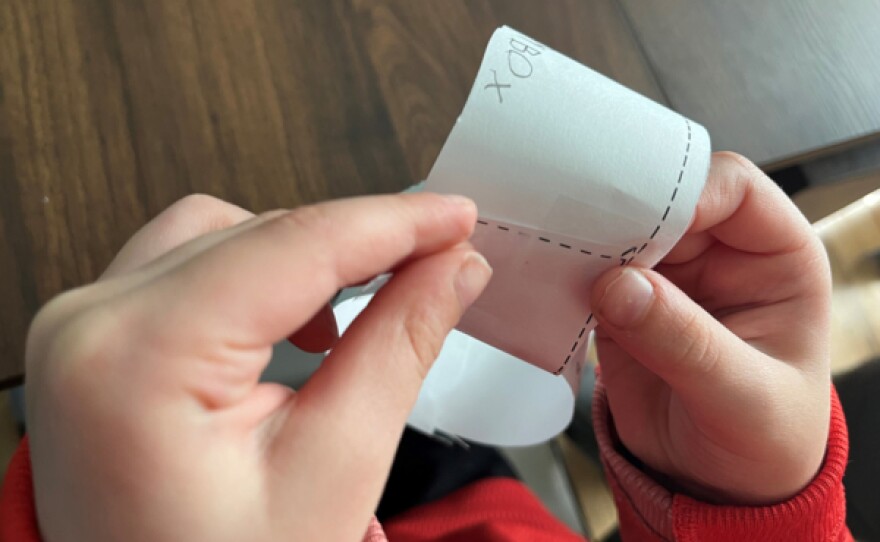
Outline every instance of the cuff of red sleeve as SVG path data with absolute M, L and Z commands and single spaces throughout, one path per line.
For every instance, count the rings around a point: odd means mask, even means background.
M 732 506 L 708 504 L 684 495 L 671 492 L 631 463 L 620 451 L 601 374 L 597 380 L 592 410 L 593 422 L 602 460 L 618 511 L 623 540 L 669 540 L 684 541 L 711 540 L 715 542 L 749 540 L 820 540 L 834 541 L 850 539 L 845 524 L 845 500 L 842 479 L 848 455 L 848 436 L 843 412 L 836 391 L 832 388 L 830 426 L 825 459 L 819 472 L 810 484 L 795 496 L 781 503 L 765 506 Z
M 36 517 L 28 437 L 24 437 L 10 462 L 0 492 L 0 540 L 6 541 L 33 542 L 39 542 L 41 538 Z

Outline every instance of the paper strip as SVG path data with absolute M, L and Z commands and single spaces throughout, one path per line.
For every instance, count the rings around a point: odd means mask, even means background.
M 617 265 L 653 266 L 674 246 L 689 224 L 708 172 L 710 149 L 708 132 L 701 126 L 505 26 L 493 33 L 466 105 L 443 148 L 424 187 L 428 191 L 463 194 L 475 200 L 481 213 L 472 241 L 493 267 L 495 275 L 484 293 L 463 318 L 428 377 L 410 422 L 429 432 L 436 429 L 490 444 L 530 444 L 552 437 L 567 425 L 585 359 L 587 339 L 595 323 L 590 306 L 590 285 L 604 271 Z M 348 321 L 366 301 L 362 298 L 343 303 L 337 310 L 341 321 Z

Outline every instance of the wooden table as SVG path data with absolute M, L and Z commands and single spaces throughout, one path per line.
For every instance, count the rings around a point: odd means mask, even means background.
M 355 194 L 396 191 L 425 177 L 466 98 L 487 40 L 495 28 L 506 23 L 655 99 L 663 99 L 615 1 L 557 1 L 547 5 L 521 0 L 446 0 L 441 2 L 321 0 L 291 2 L 284 0 L 8 0 L 0 4 L 0 324 L 0 382 L 14 383 L 21 377 L 26 326 L 38 308 L 59 291 L 94 280 L 125 241 L 139 226 L 178 198 L 195 191 L 212 194 L 256 211 Z
M 94 280 L 133 231 L 178 198 L 195 191 L 211 194 L 257 211 L 355 194 L 395 191 L 425 177 L 465 100 L 489 35 L 500 25 L 509 24 L 659 102 L 669 104 L 709 126 L 717 148 L 736 148 L 769 167 L 816 150 L 880 133 L 880 91 L 876 92 L 880 70 L 879 0 L 853 0 L 828 11 L 819 0 L 637 2 L 633 0 L 420 0 L 5 0 L 0 9 L 0 387 L 21 380 L 26 326 L 38 308 L 59 291 Z
M 823 0 L 665 0 L 660 2 L 620 0 L 671 107 L 706 126 L 712 135 L 714 148 L 741 152 L 766 169 L 775 169 L 880 136 L 880 0 L 848 0 L 834 3 Z

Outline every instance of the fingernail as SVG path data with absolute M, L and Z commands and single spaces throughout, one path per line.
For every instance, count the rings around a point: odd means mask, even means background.
M 459 207 L 474 207 L 475 203 L 470 199 L 464 196 L 459 195 L 455 194 L 448 194 L 443 196 L 449 204 Z
M 630 327 L 638 322 L 644 317 L 653 298 L 653 285 L 642 273 L 630 268 L 623 270 L 617 278 L 607 285 L 604 292 L 597 305 L 600 318 L 614 326 L 620 328 Z
M 477 299 L 484 289 L 492 275 L 492 270 L 485 258 L 480 254 L 476 252 L 471 252 L 464 259 L 454 280 L 454 286 L 462 307 L 466 309 Z

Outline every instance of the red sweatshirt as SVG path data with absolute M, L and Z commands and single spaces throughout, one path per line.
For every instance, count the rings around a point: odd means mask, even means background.
M 601 377 L 595 392 L 593 420 L 603 461 L 618 511 L 622 540 L 627 541 L 789 541 L 796 542 L 819 541 L 838 542 L 853 541 L 845 523 L 845 501 L 842 479 L 848 452 L 848 438 L 843 414 L 836 392 L 832 392 L 831 420 L 825 460 L 820 471 L 808 487 L 787 501 L 770 506 L 756 507 L 711 505 L 667 490 L 625 459 L 613 437 L 612 422 Z M 413 508 L 380 527 L 374 520 L 366 534 L 366 541 L 406 542 L 436 541 L 449 542 L 574 541 L 582 539 L 553 517 L 521 482 L 506 478 L 484 479 L 436 501 Z M 0 541 L 39 542 L 40 536 L 35 513 L 28 446 L 26 438 L 10 464 L 0 496 Z

